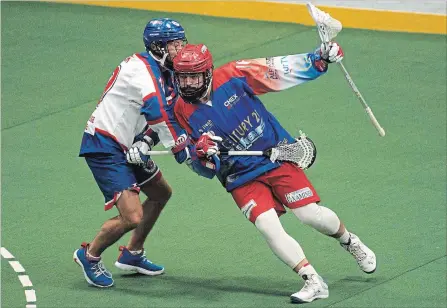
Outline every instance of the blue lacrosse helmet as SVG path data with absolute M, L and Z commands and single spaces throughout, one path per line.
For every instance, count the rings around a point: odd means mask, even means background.
M 149 21 L 146 26 L 143 35 L 143 39 L 147 52 L 153 56 L 161 65 L 171 70 L 172 70 L 172 61 L 176 54 L 170 54 L 167 47 L 167 44 L 172 41 L 181 41 L 179 45 L 175 48 L 177 53 L 187 42 L 187 41 L 183 27 L 175 20 L 168 18 L 157 18 Z

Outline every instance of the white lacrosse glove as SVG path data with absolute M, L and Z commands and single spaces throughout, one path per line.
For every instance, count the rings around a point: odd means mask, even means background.
M 132 164 L 146 167 L 151 159 L 149 153 L 148 153 L 152 148 L 153 144 L 154 146 L 154 141 L 148 136 L 144 136 L 143 139 L 133 143 L 131 147 L 126 154 L 126 158 L 128 163 Z
M 322 43 L 320 47 L 320 52 L 321 58 L 325 61 L 329 63 L 339 62 L 343 59 L 344 55 L 344 53 L 340 45 L 339 45 L 335 42 L 331 42 L 327 43 Z
M 196 144 L 196 152 L 197 156 L 199 159 L 208 158 L 218 153 L 219 151 L 219 147 L 217 142 L 222 142 L 222 138 L 218 136 L 216 136 L 212 133 L 210 132 L 206 132 L 208 133 L 203 133 L 198 140 Z

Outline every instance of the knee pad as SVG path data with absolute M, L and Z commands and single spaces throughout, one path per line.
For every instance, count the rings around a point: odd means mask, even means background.
M 336 234 L 340 226 L 340 221 L 337 215 L 331 210 L 323 206 L 320 206 L 315 203 L 311 203 L 309 204 L 292 210 L 295 215 L 301 222 L 314 228 L 320 232 L 327 235 L 331 235 Z

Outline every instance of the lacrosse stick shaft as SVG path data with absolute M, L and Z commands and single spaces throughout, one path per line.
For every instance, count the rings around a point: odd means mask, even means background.
M 260 156 L 264 155 L 263 151 L 222 151 L 218 154 L 233 156 Z M 148 151 L 147 154 L 152 156 L 171 155 L 172 155 L 172 152 L 167 150 L 163 150 L 165 151 Z
M 374 126 L 378 132 L 381 137 L 385 137 L 385 131 L 381 126 L 374 115 L 371 109 L 366 102 L 362 95 L 353 81 L 350 75 L 341 61 L 338 64 L 351 88 L 358 98 L 360 102 L 364 108 Z
M 328 14 L 320 10 L 311 3 L 307 2 L 307 7 L 310 14 L 315 22 L 317 26 L 318 33 L 322 42 L 322 43 L 326 44 L 336 37 L 338 33 L 342 30 L 342 26 L 341 22 L 333 18 Z M 370 107 L 369 107 L 344 66 L 340 61 L 339 65 L 345 77 L 351 88 L 356 95 L 360 101 L 373 124 L 377 130 L 380 136 L 385 137 L 385 132 L 378 122 L 373 113 Z
M 146 154 L 153 156 L 169 155 L 173 155 L 174 154 L 170 151 L 164 150 L 166 151 L 148 151 L 148 153 Z
M 218 154 L 233 156 L 260 156 L 264 155 L 263 151 L 222 151 Z

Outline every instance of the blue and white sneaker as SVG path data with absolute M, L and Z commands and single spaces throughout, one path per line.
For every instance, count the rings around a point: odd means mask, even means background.
M 120 269 L 127 271 L 131 271 L 140 273 L 146 275 L 154 276 L 164 273 L 164 267 L 155 264 L 146 258 L 144 249 L 139 255 L 134 255 L 124 246 L 120 246 L 119 249 L 122 252 L 115 263 L 115 266 Z
M 83 242 L 80 248 L 75 251 L 73 257 L 75 262 L 82 268 L 83 272 L 85 278 L 89 284 L 94 286 L 104 288 L 113 286 L 114 282 L 112 278 L 112 274 L 105 269 L 104 265 L 101 260 L 97 261 L 98 262 L 88 260 L 86 255 L 88 244 Z

